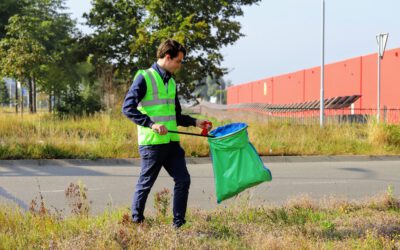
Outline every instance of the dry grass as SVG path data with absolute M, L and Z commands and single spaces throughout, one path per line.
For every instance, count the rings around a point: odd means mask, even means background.
M 139 157 L 137 147 L 137 133 L 136 126 L 130 121 L 121 115 L 107 115 L 103 114 L 85 118 L 61 120 L 45 114 L 17 116 L 3 113 L 0 117 L 0 159 L 29 159 L 52 158 L 85 158 L 89 159 L 104 158 L 122 158 Z M 250 140 L 261 155 L 391 155 L 400 154 L 400 125 L 370 124 L 351 124 L 327 125 L 323 130 L 317 125 L 304 125 L 275 122 L 268 123 L 249 121 L 248 129 Z M 181 142 L 187 156 L 209 156 L 209 146 L 206 138 L 181 135 Z M 214 127 L 232 122 L 228 120 L 220 121 L 212 119 Z M 180 128 L 181 131 L 187 131 L 200 134 L 199 128 L 191 128 Z
M 190 209 L 188 213 L 188 223 L 178 230 L 173 229 L 170 214 L 158 213 L 148 217 L 144 224 L 139 225 L 131 223 L 129 211 L 125 209 L 106 212 L 100 216 L 92 217 L 75 213 L 68 217 L 62 216 L 59 212 L 51 214 L 50 209 L 38 210 L 33 209 L 29 212 L 2 206 L 0 210 L 0 249 L 34 249 L 38 248 L 61 249 L 356 249 L 400 249 L 400 201 L 389 190 L 375 198 L 359 202 L 352 202 L 341 199 L 337 200 L 332 197 L 318 201 L 306 196 L 294 199 L 281 206 L 270 207 L 266 206 L 251 207 L 247 200 L 238 199 L 236 203 L 210 211 Z M 166 200 L 168 196 L 164 190 L 160 195 Z
M 67 119 L 61 120 L 46 114 L 32 115 L 26 114 L 22 117 L 11 114 L 6 115 L 0 115 L 0 159 L 25 159 L 56 158 L 85 158 L 89 159 L 104 158 L 120 158 L 139 157 L 137 147 L 137 133 L 136 126 L 130 121 L 121 115 L 109 116 L 111 115 L 101 115 L 76 119 Z M 206 139 L 202 138 L 182 136 L 182 142 L 188 156 L 204 156 L 208 155 L 208 145 Z M 184 131 L 199 132 L 196 128 L 183 129 Z
M 250 140 L 262 155 L 360 155 L 393 155 L 400 154 L 400 126 L 396 125 L 374 124 L 375 123 L 363 124 L 334 124 L 328 125 L 321 129 L 318 124 L 312 125 L 305 125 L 285 123 L 270 123 L 266 124 L 258 123 L 249 123 L 249 129 Z

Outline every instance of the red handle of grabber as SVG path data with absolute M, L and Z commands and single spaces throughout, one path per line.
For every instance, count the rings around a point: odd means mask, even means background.
M 208 132 L 207 128 L 206 128 L 203 128 L 202 133 L 201 131 L 201 135 L 206 136 L 208 136 Z M 212 128 L 212 122 L 206 121 L 204 123 L 206 127 L 207 127 L 207 125 L 210 125 Z

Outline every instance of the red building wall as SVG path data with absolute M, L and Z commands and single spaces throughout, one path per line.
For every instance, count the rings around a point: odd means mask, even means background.
M 238 88 L 238 103 L 251 103 L 252 101 L 252 96 L 251 83 L 245 83 L 247 84 L 239 85 Z
M 266 90 L 267 90 L 265 94 L 266 96 L 266 103 L 274 103 L 275 100 L 273 99 L 274 93 L 274 78 L 269 78 L 264 80 L 265 84 L 266 82 Z
M 381 74 L 381 107 L 386 106 L 392 108 L 400 108 L 400 56 L 399 58 L 400 49 L 398 50 L 392 50 L 385 53 L 384 58 L 381 65 L 382 69 Z
M 274 78 L 274 104 L 279 104 L 296 103 L 304 101 L 304 71 L 296 72 L 284 75 L 279 76 Z M 285 94 L 279 94 L 283 92 Z
M 227 91 L 227 103 L 230 104 L 234 104 L 238 103 L 238 99 L 236 98 L 237 94 L 238 87 L 236 86 L 231 86 L 233 87 L 229 87 Z
M 305 101 L 311 101 L 318 100 L 320 95 L 320 68 L 315 67 L 307 70 L 305 70 Z
M 258 80 L 252 83 L 252 102 L 255 103 L 266 103 L 267 101 L 267 91 L 266 87 L 267 85 L 265 82 L 265 80 Z M 264 84 L 265 86 L 265 91 L 264 88 Z
M 296 103 L 317 100 L 320 98 L 320 67 L 312 68 L 278 76 L 267 78 L 228 88 L 228 104 L 245 103 L 259 103 L 282 104 Z M 372 109 L 376 109 L 377 103 L 377 54 L 371 54 L 369 55 L 353 58 L 330 64 L 325 65 L 325 98 L 350 95 L 361 95 L 361 97 L 355 104 L 355 108 Z M 388 108 L 400 108 L 400 48 L 386 51 L 383 59 L 381 62 L 381 109 L 385 106 Z
M 362 71 L 361 76 L 362 80 L 361 93 L 362 97 L 360 97 L 363 108 L 377 109 L 377 98 L 376 100 L 377 94 L 377 54 L 374 55 L 370 55 L 362 57 Z

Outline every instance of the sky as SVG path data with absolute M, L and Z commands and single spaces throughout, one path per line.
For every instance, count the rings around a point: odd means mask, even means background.
M 236 43 L 221 50 L 224 57 L 222 66 L 228 68 L 229 73 L 224 77 L 235 85 L 265 78 L 297 71 L 321 65 L 322 29 L 322 0 L 263 0 L 257 5 L 243 7 L 244 16 L 236 18 L 242 25 L 242 32 L 245 36 L 239 39 Z M 325 0 L 325 63 L 327 64 L 358 56 L 376 53 L 378 49 L 376 35 L 380 33 L 389 33 L 386 50 L 400 47 L 400 18 L 399 14 L 400 0 Z M 90 1 L 74 0 L 66 0 L 67 5 L 70 9 L 73 18 L 77 18 L 81 22 L 85 22 L 81 17 L 83 13 L 90 11 Z M 87 27 L 79 26 L 85 32 L 91 32 Z

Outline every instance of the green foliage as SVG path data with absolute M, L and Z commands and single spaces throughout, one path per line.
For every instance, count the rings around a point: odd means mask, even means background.
M 322 221 L 321 224 L 322 230 L 325 234 L 329 235 L 333 235 L 335 231 L 335 224 L 332 222 L 328 220 L 324 220 L 326 221 Z
M 26 5 L 25 1 L 17 0 L 2 0 L 0 3 L 0 39 L 1 39 L 5 36 L 6 32 L 5 28 L 8 23 L 10 17 L 18 13 L 20 13 L 22 6 Z
M 103 106 L 101 100 L 100 94 L 98 90 L 96 85 L 85 85 L 83 90 L 81 89 L 82 85 L 72 89 L 68 90 L 61 93 L 60 100 L 55 108 L 58 116 L 61 117 L 70 116 L 77 117 L 85 115 L 87 116 L 91 116 L 98 112 L 103 110 Z
M 2 61 L 2 68 L 3 74 L 17 79 L 22 82 L 27 78 L 40 78 L 41 70 L 43 66 L 53 64 L 62 58 L 63 49 L 70 39 L 74 24 L 67 14 L 59 12 L 63 8 L 64 0 L 34 0 L 27 3 L 22 9 L 20 14 L 12 15 L 6 28 L 7 32 L 6 37 L 0 41 L 0 50 Z
M 216 77 L 211 75 L 207 75 L 209 76 L 202 78 L 204 79 L 194 81 L 195 86 L 196 86 L 192 96 L 194 96 L 203 99 L 201 100 L 209 101 L 211 96 L 216 96 L 218 101 L 216 102 L 221 103 L 221 98 L 223 99 L 222 100 L 226 100 L 226 87 L 229 86 L 229 83 L 226 83 L 224 79 L 221 77 Z
M 62 115 L 69 114 L 75 115 L 90 114 L 101 110 L 101 99 L 91 76 L 94 68 L 90 62 L 86 62 L 87 54 L 78 43 L 78 35 L 75 27 L 75 23 L 64 10 L 65 0 L 35 0 L 26 2 L 19 14 L 11 17 L 8 24 L 6 37 L 0 41 L 0 61 L 2 65 L 1 73 L 18 80 L 25 85 L 29 82 L 34 82 L 42 92 L 54 97 L 56 101 L 58 113 Z M 84 93 L 80 93 L 80 89 L 84 89 Z M 33 89 L 28 84 L 30 92 Z
M 400 147 L 400 127 L 395 125 L 386 125 L 385 128 L 386 136 L 385 140 L 388 145 L 392 145 L 396 147 Z
M 104 102 L 106 107 L 110 109 L 120 102 L 119 97 L 123 95 L 137 69 L 149 67 L 154 60 L 159 43 L 167 38 L 173 38 L 184 44 L 188 50 L 185 66 L 176 76 L 179 92 L 186 99 L 194 98 L 191 94 L 195 87 L 194 80 L 203 78 L 209 75 L 219 79 L 227 71 L 220 66 L 223 59 L 220 49 L 235 42 L 242 36 L 240 32 L 241 26 L 234 18 L 243 15 L 242 7 L 259 2 L 259 0 L 200 1 L 120 0 L 94 0 L 92 10 L 86 15 L 89 25 L 96 29 L 93 35 L 82 36 L 75 28 L 76 24 L 65 10 L 65 0 L 3 0 L 0 4 L 0 74 L 13 78 L 29 89 L 30 96 L 36 90 L 47 94 L 51 100 L 56 100 L 58 114 L 79 115 L 86 113 L 90 114 L 101 109 L 100 102 Z M 209 87 L 207 95 L 225 96 L 218 87 Z M 83 94 L 78 92 L 82 90 L 87 92 Z M 32 112 L 35 107 L 30 107 Z
M 79 91 L 73 90 L 75 91 L 71 91 L 63 93 L 61 97 L 62 101 L 61 101 L 56 105 L 55 109 L 59 117 L 63 117 L 70 116 L 77 117 L 85 115 L 93 115 L 97 112 L 102 110 L 102 105 L 98 97 L 94 96 L 95 95 L 90 95 L 86 97 L 82 96 Z
M 6 82 L 0 78 L 0 104 L 8 104 L 10 101 L 9 91 L 6 85 Z
M 194 90 L 194 80 L 201 79 L 208 75 L 222 76 L 227 71 L 220 66 L 223 59 L 220 49 L 237 41 L 244 34 L 240 34 L 241 24 L 233 19 L 244 14 L 241 7 L 259 2 L 259 0 L 198 1 L 192 0 L 165 1 L 157 0 L 136 0 L 132 1 L 124 0 L 109 1 L 105 0 L 95 0 L 91 11 L 86 16 L 89 25 L 97 29 L 93 37 L 93 53 L 96 61 L 112 64 L 119 70 L 114 73 L 126 78 L 131 76 L 131 72 L 141 68 L 147 68 L 155 60 L 158 44 L 167 38 L 172 38 L 182 43 L 188 50 L 184 67 L 176 75 L 180 93 L 187 98 L 191 97 L 190 93 Z

